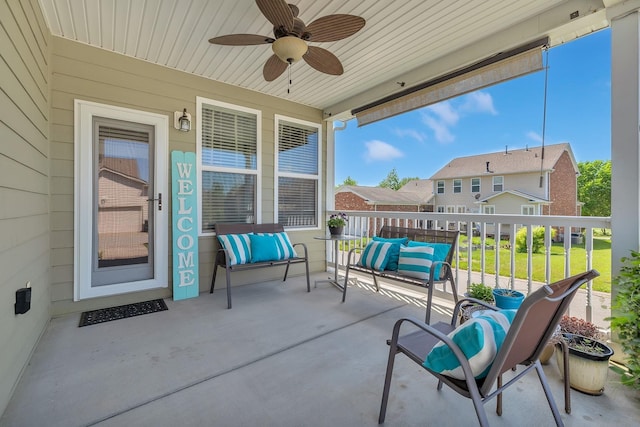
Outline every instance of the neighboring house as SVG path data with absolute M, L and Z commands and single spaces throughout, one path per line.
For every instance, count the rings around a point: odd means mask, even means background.
M 430 180 L 413 180 L 408 183 L 397 191 L 389 188 L 361 186 L 343 186 L 336 190 L 335 197 L 335 209 L 343 211 L 379 211 L 406 212 L 433 212 L 433 206 L 430 201 L 433 195 L 431 192 L 432 184 Z M 375 225 L 372 218 L 369 225 L 370 235 L 375 231 Z M 408 226 L 414 226 L 413 221 L 410 219 Z
M 529 148 L 455 158 L 434 174 L 431 178 L 433 184 L 435 212 L 540 215 L 580 215 L 580 204 L 577 198 L 577 178 L 579 170 L 569 143 L 563 143 L 544 147 L 544 160 L 542 147 Z

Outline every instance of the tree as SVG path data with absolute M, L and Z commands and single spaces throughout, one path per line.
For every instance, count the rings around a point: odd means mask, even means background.
M 398 190 L 400 188 L 408 182 L 412 180 L 420 179 L 416 177 L 408 177 L 400 179 L 397 172 L 394 167 L 388 174 L 386 178 L 381 181 L 378 186 L 385 188 L 390 188 L 394 190 Z
M 338 187 L 344 186 L 348 185 L 353 186 L 357 185 L 357 181 L 351 177 L 349 176 L 347 176 L 343 182 L 343 183 L 338 185 Z
M 578 201 L 583 202 L 582 213 L 583 216 L 611 216 L 611 161 L 595 160 L 596 161 L 579 162 L 578 166 L 580 174 L 578 178 Z

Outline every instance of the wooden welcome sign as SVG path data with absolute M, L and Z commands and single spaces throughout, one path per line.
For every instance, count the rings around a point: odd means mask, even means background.
M 172 171 L 172 199 L 173 247 L 173 300 L 180 300 L 199 296 L 198 252 L 198 225 L 196 163 L 195 153 L 189 152 L 173 151 L 171 155 Z

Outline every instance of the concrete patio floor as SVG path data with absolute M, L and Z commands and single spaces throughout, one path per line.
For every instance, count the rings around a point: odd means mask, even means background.
M 78 329 L 79 313 L 52 319 L 28 365 L 8 407 L 0 420 L 2 426 L 376 426 L 388 351 L 385 343 L 397 318 L 411 316 L 423 319 L 424 311 L 419 300 L 392 292 L 374 293 L 367 287 L 350 287 L 346 303 L 341 304 L 341 295 L 332 285 L 320 285 L 307 294 L 302 276 L 284 282 L 276 281 L 233 288 L 233 310 L 227 310 L 224 289 L 185 301 L 166 301 L 170 310 Z M 397 358 L 385 426 L 445 426 L 478 425 L 471 402 L 447 388 L 437 392 L 435 379 L 404 357 Z M 566 426 L 637 426 L 640 422 L 640 395 L 620 385 L 616 374 L 610 372 L 604 396 L 589 396 L 572 390 L 572 414 L 565 414 L 562 383 L 554 361 L 544 369 Z M 531 373 L 505 392 L 503 417 L 495 415 L 495 400 L 485 405 L 492 426 L 554 426 L 553 419 L 535 374 Z M 438 298 L 431 317 L 438 320 L 450 317 L 452 303 Z M 311 280 L 325 278 L 327 274 L 317 274 Z

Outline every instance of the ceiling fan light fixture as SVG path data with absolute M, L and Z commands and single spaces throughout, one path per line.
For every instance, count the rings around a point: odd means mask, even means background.
M 300 38 L 292 36 L 287 36 L 276 39 L 273 43 L 272 48 L 275 55 L 284 62 L 289 63 L 293 63 L 299 61 L 306 52 L 307 52 L 308 48 L 307 44 Z

